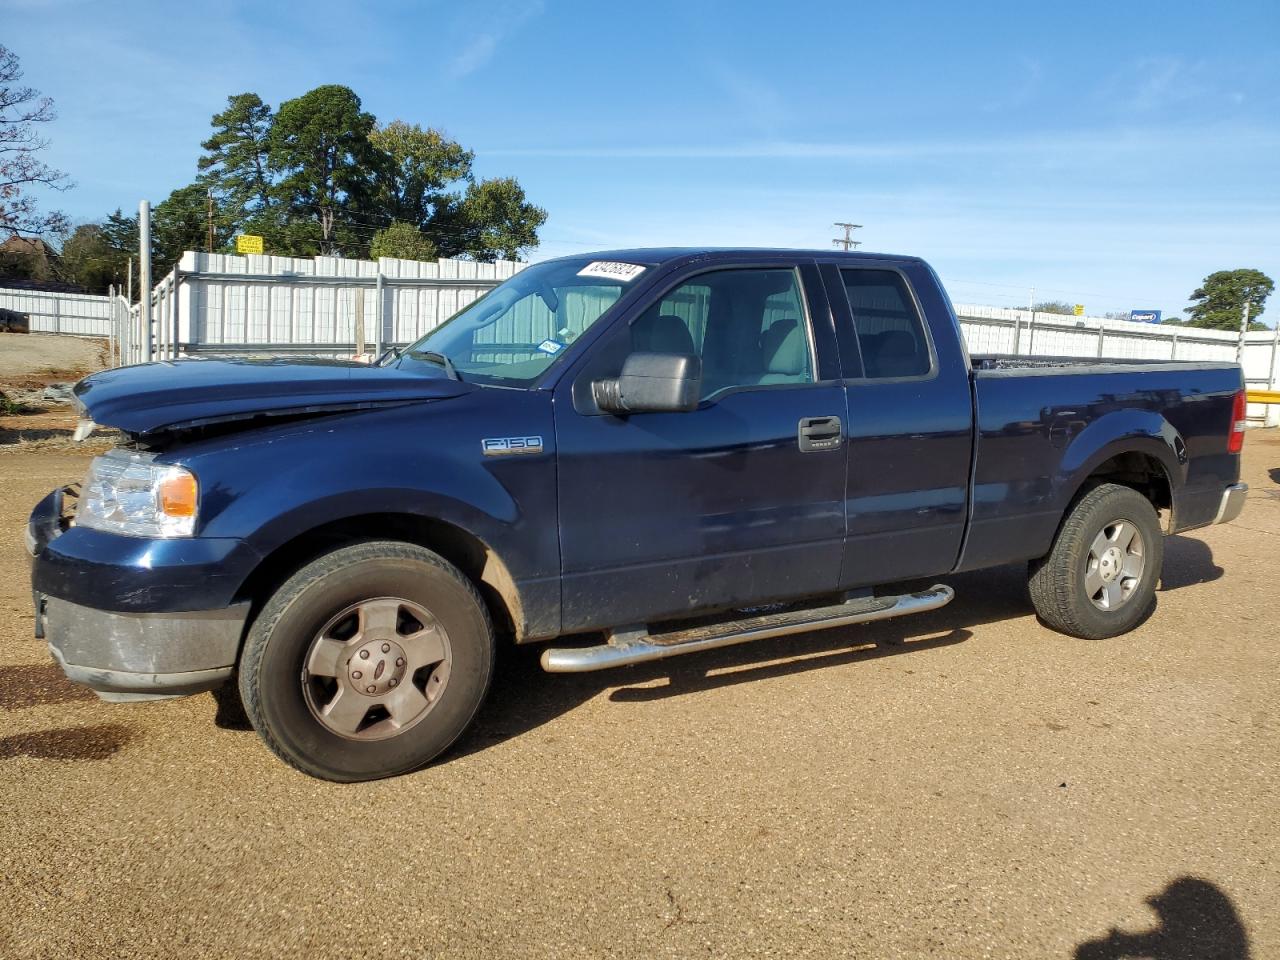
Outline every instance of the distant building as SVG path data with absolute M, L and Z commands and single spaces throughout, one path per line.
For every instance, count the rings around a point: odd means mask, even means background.
M 82 286 L 61 280 L 60 259 L 58 253 L 42 239 L 13 235 L 0 244 L 0 287 L 15 289 L 25 289 L 55 292 L 82 293 L 86 292 Z

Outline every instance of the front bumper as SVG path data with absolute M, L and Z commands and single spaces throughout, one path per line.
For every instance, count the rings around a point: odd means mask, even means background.
M 85 607 L 57 598 L 37 594 L 37 631 L 44 634 L 52 654 L 70 680 L 88 686 L 104 699 L 115 702 L 160 699 L 192 694 L 217 688 L 231 676 L 249 608 L 247 601 L 216 611 L 172 613 L 116 613 Z
M 31 514 L 26 534 L 27 549 L 33 556 L 32 585 L 39 593 L 60 598 L 83 607 L 134 614 L 169 613 L 183 615 L 190 610 L 221 610 L 235 602 L 241 585 L 262 559 L 243 539 L 199 537 L 160 539 L 125 536 L 75 525 L 63 505 L 71 491 L 56 490 L 39 503 Z
M 1248 490 L 1247 483 L 1236 483 L 1227 487 L 1223 492 L 1221 502 L 1214 523 L 1227 523 L 1238 517 L 1244 508 Z
M 33 558 L 32 580 L 36 614 L 36 637 L 47 640 L 51 652 L 68 677 L 112 701 L 163 699 L 218 688 L 232 673 L 251 604 L 236 601 L 236 589 L 253 566 L 257 555 L 240 540 L 197 538 L 163 540 L 125 537 L 74 526 L 64 509 L 64 497 L 76 495 L 71 488 L 51 492 L 33 511 L 26 532 L 27 547 Z

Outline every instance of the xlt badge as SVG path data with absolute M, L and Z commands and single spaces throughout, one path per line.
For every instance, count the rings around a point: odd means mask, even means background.
M 492 438 L 482 440 L 482 449 L 485 456 L 498 456 L 542 453 L 543 447 L 543 441 L 541 436 Z

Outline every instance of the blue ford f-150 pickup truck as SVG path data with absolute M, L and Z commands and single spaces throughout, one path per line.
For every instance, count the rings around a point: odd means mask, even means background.
M 461 736 L 485 698 L 497 644 L 582 635 L 542 653 L 547 671 L 581 671 L 934 608 L 952 599 L 948 586 L 916 591 L 891 585 L 1013 562 L 1028 563 L 1031 600 L 1043 621 L 1068 634 L 1095 639 L 1129 631 L 1153 610 L 1165 534 L 1233 519 L 1242 508 L 1243 377 L 1236 364 L 969 358 L 949 300 L 929 265 L 913 257 L 763 250 L 653 249 L 557 259 L 528 267 L 413 344 L 370 365 L 332 361 L 204 359 L 153 363 L 94 374 L 75 388 L 87 431 L 96 423 L 124 431 L 126 443 L 95 459 L 82 486 L 54 492 L 35 508 L 28 530 L 39 631 L 70 678 L 118 701 L 237 689 L 253 726 L 280 757 L 316 777 L 351 781 L 396 774 L 425 764 Z

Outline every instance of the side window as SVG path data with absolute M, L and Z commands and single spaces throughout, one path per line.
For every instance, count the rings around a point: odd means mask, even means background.
M 856 328 L 866 378 L 896 378 L 928 375 L 932 367 L 929 344 L 922 322 L 904 278 L 894 271 L 865 269 L 841 269 L 842 276 Z
M 702 274 L 665 295 L 631 324 L 631 350 L 636 351 L 697 354 L 702 360 L 703 377 L 701 394 L 703 399 L 731 387 L 813 382 L 813 364 L 808 324 L 797 273 L 790 269 L 739 269 Z

